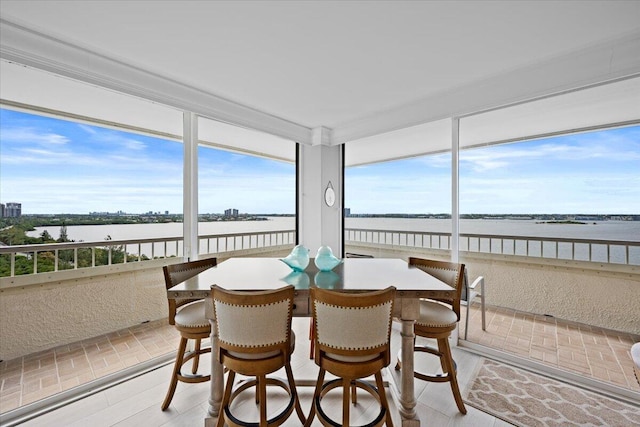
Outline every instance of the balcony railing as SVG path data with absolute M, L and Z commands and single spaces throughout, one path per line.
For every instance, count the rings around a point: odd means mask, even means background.
M 8 256 L 10 265 L 10 277 L 14 277 L 16 273 L 16 258 L 22 256 L 32 261 L 33 273 L 55 272 L 67 269 L 77 269 L 145 261 L 154 259 L 174 257 L 182 253 L 183 236 L 160 238 L 121 240 L 108 240 L 97 242 L 76 242 L 45 244 L 6 246 L 0 247 L 0 256 Z M 295 230 L 279 230 L 273 231 L 207 235 L 199 236 L 200 253 L 210 253 L 223 254 L 228 252 L 243 251 L 259 248 L 267 248 L 285 245 L 291 245 L 295 243 Z M 46 256 L 53 258 L 53 265 L 49 264 L 46 270 L 38 266 Z
M 0 247 L 0 255 L 9 257 L 11 278 L 16 275 L 15 266 L 17 257 L 24 256 L 33 263 L 33 272 L 38 273 L 135 262 L 161 258 L 175 257 L 182 253 L 183 237 L 178 236 L 162 238 L 121 240 L 108 240 L 97 242 L 78 242 L 9 246 Z M 460 234 L 460 248 L 461 252 L 589 262 L 636 266 L 640 265 L 640 242 L 495 235 L 471 234 Z M 451 249 L 451 233 L 442 233 L 365 229 L 345 229 L 345 244 L 376 245 L 409 249 L 414 248 L 447 251 Z M 204 235 L 199 237 L 200 252 L 221 254 L 238 251 L 295 244 L 295 230 L 280 230 L 274 231 Z M 38 260 L 47 255 L 53 257 L 54 265 L 45 271 L 39 269 Z M 68 260 L 62 269 L 60 259 Z
M 640 241 L 618 241 L 519 236 L 472 234 L 460 234 L 459 250 L 463 252 L 499 255 L 528 257 L 625 265 L 640 265 Z M 346 229 L 345 234 L 345 244 L 368 244 L 449 251 L 451 248 L 451 233 L 441 233 L 363 229 Z

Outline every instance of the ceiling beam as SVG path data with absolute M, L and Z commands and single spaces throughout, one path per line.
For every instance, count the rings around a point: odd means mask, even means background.
M 413 103 L 365 117 L 359 120 L 334 128 L 332 132 L 332 143 L 338 144 L 438 120 L 467 115 L 599 84 L 640 74 L 640 32 L 634 32 L 622 38 L 612 40 L 536 63 L 450 90 L 433 95 Z
M 202 90 L 130 65 L 84 48 L 0 18 L 0 58 L 60 75 L 66 77 L 148 100 L 206 117 L 257 130 L 305 144 L 312 144 L 312 130 L 308 128 L 217 96 Z

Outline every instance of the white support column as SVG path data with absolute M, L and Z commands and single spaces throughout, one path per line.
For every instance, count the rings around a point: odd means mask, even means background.
M 451 172 L 452 184 L 451 194 L 452 198 L 452 209 L 451 252 L 451 261 L 455 263 L 459 262 L 459 236 L 460 232 L 459 227 L 459 143 L 459 117 L 452 117 L 452 142 L 451 146 L 452 154 Z M 458 343 L 459 333 L 459 325 L 452 333 L 449 340 L 452 347 L 456 347 Z
M 299 243 L 310 249 L 310 255 L 313 257 L 320 246 L 327 245 L 331 247 L 335 255 L 339 257 L 342 253 L 343 238 L 342 233 L 343 210 L 342 181 L 342 146 L 327 146 L 329 130 L 325 128 L 314 129 L 314 145 L 300 145 L 299 170 L 300 178 L 298 217 L 299 225 Z M 329 207 L 325 201 L 325 191 L 330 182 L 335 194 L 335 203 Z
M 452 204 L 451 257 L 452 262 L 458 262 L 459 256 L 459 188 L 459 118 L 455 116 L 452 120 L 452 142 L 451 147 L 452 153 L 451 157 L 452 161 L 451 165 L 452 169 L 451 178 L 452 176 L 452 190 L 451 188 Z
M 183 114 L 183 148 L 184 152 L 183 169 L 183 234 L 184 238 L 183 253 L 185 260 L 197 260 L 199 251 L 198 238 L 198 122 L 197 117 L 194 113 L 185 111 Z

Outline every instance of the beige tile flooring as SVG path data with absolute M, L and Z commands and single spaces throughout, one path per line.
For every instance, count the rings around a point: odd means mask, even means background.
M 123 330 L 7 361 L 0 362 L 0 413 L 5 412 L 102 377 L 112 373 L 167 353 L 175 352 L 180 337 L 175 328 L 164 320 L 139 325 Z
M 545 364 L 636 391 L 640 390 L 634 376 L 629 350 L 633 342 L 640 341 L 640 336 L 615 332 L 588 326 L 496 307 L 487 307 L 487 331 L 481 331 L 480 311 L 475 303 L 471 310 L 469 341 L 538 361 Z M 163 321 L 157 321 L 8 361 L 0 362 L 0 413 L 8 411 L 155 357 L 175 351 L 179 337 L 174 328 Z M 465 322 L 461 322 L 462 336 Z
M 634 375 L 633 363 L 629 352 L 633 343 L 640 341 L 640 336 L 557 319 L 548 316 L 536 315 L 498 307 L 487 307 L 486 318 L 486 331 L 482 331 L 479 303 L 473 303 L 470 314 L 468 341 L 483 345 L 493 349 L 502 351 L 583 376 L 612 384 L 619 387 L 640 392 L 640 387 Z M 461 337 L 464 333 L 464 322 L 461 322 Z

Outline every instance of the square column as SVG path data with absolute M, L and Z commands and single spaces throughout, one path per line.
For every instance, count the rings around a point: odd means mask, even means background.
M 306 145 L 300 144 L 299 164 L 298 233 L 298 242 L 310 250 L 310 256 L 313 257 L 320 246 L 326 245 L 331 247 L 335 256 L 341 257 L 343 249 L 343 198 L 342 191 L 343 169 L 342 146 L 316 145 Z M 333 205 L 329 206 L 325 200 L 325 193 L 330 184 L 335 195 Z

